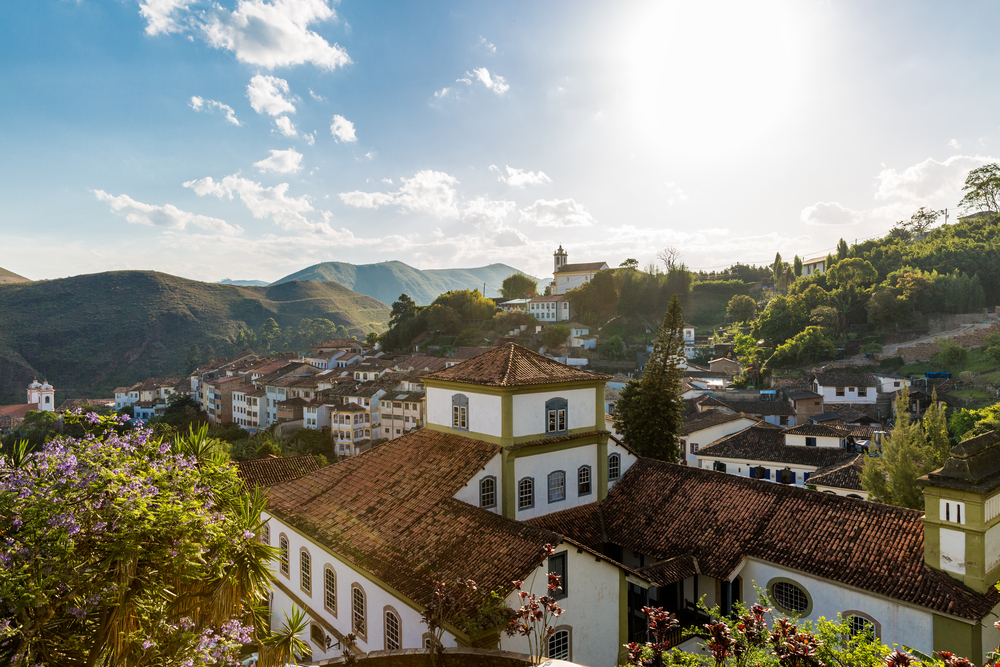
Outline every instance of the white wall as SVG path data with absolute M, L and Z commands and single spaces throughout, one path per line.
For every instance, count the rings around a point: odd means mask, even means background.
M 911 381 L 908 379 L 892 378 L 875 375 L 877 381 L 878 380 L 880 384 L 879 391 L 883 393 L 892 393 L 900 390 L 903 386 L 907 387 L 911 387 Z
M 742 431 L 756 423 L 753 419 L 739 419 L 726 423 L 713 426 L 693 432 L 680 438 L 684 443 L 684 453 L 681 458 L 688 461 L 688 465 L 692 467 L 701 467 L 697 453 L 692 455 L 691 450 L 692 443 L 702 447 L 726 436 Z
M 933 650 L 933 614 L 929 611 L 903 605 L 885 598 L 800 573 L 793 570 L 755 559 L 747 559 L 742 571 L 744 599 L 752 599 L 755 584 L 764 589 L 774 577 L 783 577 L 794 581 L 811 596 L 813 603 L 812 612 L 804 618 L 816 620 L 821 616 L 834 620 L 837 614 L 849 610 L 859 611 L 868 614 L 878 621 L 881 626 L 881 642 L 887 645 L 902 644 L 930 655 Z
M 813 474 L 816 470 L 816 466 L 788 465 L 774 462 L 741 460 L 716 457 L 704 457 L 700 461 L 702 469 L 714 470 L 714 462 L 719 461 L 726 464 L 726 473 L 737 476 L 750 478 L 750 469 L 759 465 L 770 471 L 770 479 L 758 480 L 764 482 L 775 482 L 776 473 L 787 468 L 796 475 L 794 486 L 804 487 L 808 482 L 804 479 L 806 473 Z
M 452 395 L 460 393 L 468 397 L 469 401 L 468 419 L 469 431 L 498 437 L 502 436 L 502 414 L 501 397 L 497 395 L 473 393 L 473 391 L 464 391 L 459 392 L 449 389 L 427 387 L 427 423 L 452 427 Z
M 388 605 L 394 608 L 400 618 L 401 648 L 422 648 L 426 626 L 422 624 L 419 612 L 381 588 L 374 582 L 277 519 L 270 517 L 270 544 L 278 546 L 279 534 L 283 533 L 289 538 L 289 578 L 278 572 L 278 562 L 271 563 L 276 577 L 312 610 L 344 635 L 352 632 L 351 619 L 352 615 L 351 606 L 352 584 L 358 582 L 366 593 L 368 626 L 366 640 L 358 639 L 358 647 L 365 652 L 384 649 L 384 607 Z M 323 603 L 323 567 L 328 564 L 332 566 L 337 576 L 337 617 L 325 609 Z M 284 623 L 283 611 L 290 614 L 292 602 L 280 589 L 274 588 L 270 627 L 280 629 Z M 308 595 L 300 587 L 299 549 L 306 546 L 312 558 L 312 594 Z M 313 650 L 313 661 L 341 656 L 340 649 L 335 649 L 328 653 L 320 651 L 308 641 Z M 457 645 L 453 636 L 445 633 L 443 640 L 445 646 L 452 647 Z M 309 641 L 308 630 L 305 639 Z M 263 513 L 264 519 L 270 515 Z
M 877 387 L 867 387 L 867 396 L 858 396 L 857 387 L 844 387 L 844 396 L 836 396 L 836 387 L 822 387 L 814 383 L 812 388 L 816 393 L 820 393 L 826 403 L 875 404 L 877 399 Z
M 515 495 L 517 493 L 519 482 L 526 477 L 532 477 L 534 481 L 534 507 L 526 510 L 517 510 L 515 517 L 519 520 L 524 520 L 582 505 L 597 501 L 597 479 L 598 467 L 596 443 L 548 453 L 517 457 L 514 462 Z M 548 503 L 547 474 L 559 470 L 566 472 L 566 496 L 564 500 Z M 578 496 L 578 468 L 588 464 L 591 468 L 591 493 L 583 496 Z M 606 460 L 599 463 L 606 466 Z
M 568 626 L 571 630 L 571 661 L 578 664 L 602 667 L 617 664 L 619 647 L 619 608 L 625 601 L 620 600 L 620 570 L 603 559 L 599 563 L 596 556 L 585 550 L 579 554 L 575 545 L 563 543 L 556 548 L 556 554 L 567 552 L 567 597 L 556 601 L 566 611 L 551 624 L 556 628 Z M 547 594 L 547 581 L 548 565 L 547 560 L 526 579 L 522 589 L 540 596 Z M 501 650 L 527 653 L 528 649 L 526 638 L 501 635 Z M 513 593 L 507 599 L 507 604 L 517 609 L 521 603 Z
M 596 388 L 591 388 L 525 394 L 514 394 L 513 399 L 513 411 L 514 417 L 513 432 L 514 438 L 529 435 L 543 435 L 546 431 L 546 423 L 545 402 L 558 397 L 567 399 L 568 429 L 585 428 L 594 428 L 596 424 Z
M 596 272 L 591 272 L 584 274 L 555 274 L 556 288 L 551 292 L 554 294 L 564 294 L 570 290 L 581 286 L 593 278 Z
M 818 491 L 846 497 L 850 496 L 855 497 L 859 497 L 866 500 L 868 499 L 868 493 L 862 490 L 857 490 L 845 489 L 820 485 L 816 484 L 814 489 Z
M 624 447 L 620 446 L 613 441 L 609 440 L 608 445 L 608 456 L 614 453 L 620 454 L 620 475 L 623 476 L 627 471 L 636 461 L 637 457 Z M 610 491 L 618 481 L 613 481 L 609 479 L 608 490 Z M 606 459 L 602 464 L 606 471 L 607 464 Z
M 456 499 L 474 506 L 479 507 L 479 486 L 482 479 L 493 475 L 496 479 L 496 506 L 488 510 L 498 514 L 502 514 L 503 497 L 502 492 L 502 456 L 497 453 L 487 464 L 484 469 L 476 473 L 474 477 L 453 496 Z
M 822 447 L 841 448 L 841 439 L 837 437 L 816 436 L 816 447 Z M 785 437 L 785 444 L 791 446 L 806 446 L 806 435 L 797 435 L 787 434 Z

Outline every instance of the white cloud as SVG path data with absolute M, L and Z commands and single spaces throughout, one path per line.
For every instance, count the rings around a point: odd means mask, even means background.
M 506 177 L 496 165 L 491 165 L 488 170 L 497 172 L 499 181 L 504 182 L 513 187 L 522 188 L 528 185 L 534 185 L 553 182 L 543 171 L 532 172 L 505 166 L 507 174 Z
M 688 196 L 684 192 L 675 182 L 666 182 L 659 190 L 666 195 L 668 204 L 672 206 L 676 202 L 680 202 L 688 200 Z
M 590 226 L 596 223 L 594 219 L 582 204 L 577 204 L 572 198 L 563 200 L 538 200 L 533 204 L 520 211 L 520 222 L 529 223 L 544 227 L 575 227 Z
M 124 216 L 128 223 L 179 230 L 184 230 L 189 223 L 218 234 L 235 235 L 243 232 L 240 227 L 231 225 L 220 219 L 191 213 L 181 210 L 170 204 L 162 206 L 152 205 L 139 202 L 126 195 L 113 196 L 102 190 L 92 190 L 98 200 L 109 203 L 113 213 Z
M 205 100 L 198 96 L 192 96 L 189 103 L 192 109 L 199 112 L 207 112 L 213 109 L 219 110 L 225 113 L 227 121 L 237 126 L 241 125 L 236 117 L 234 109 L 227 105 L 214 100 Z
M 502 201 L 491 200 L 486 197 L 477 197 L 462 208 L 462 218 L 464 222 L 473 224 L 480 232 L 481 236 L 494 246 L 502 248 L 528 245 L 528 239 L 522 232 L 505 224 L 504 219 L 516 209 L 516 203 L 512 201 Z
M 434 92 L 434 97 L 440 99 L 449 97 L 453 92 L 453 88 L 445 87 L 440 90 Z
M 471 78 L 460 78 L 455 80 L 458 83 L 463 83 L 467 85 L 471 85 L 472 82 Z
M 424 212 L 440 218 L 459 217 L 456 191 L 454 187 L 458 182 L 456 178 L 446 173 L 429 170 L 425 170 L 416 173 L 411 179 L 401 178 L 402 185 L 398 191 L 386 193 L 367 193 L 359 191 L 340 193 L 340 198 L 345 204 L 361 208 L 376 208 L 393 205 L 398 207 L 404 212 Z
M 495 54 L 497 50 L 495 45 L 487 41 L 484 37 L 480 36 L 479 40 L 481 45 L 488 51 Z
M 294 149 L 280 150 L 271 149 L 271 156 L 253 164 L 263 172 L 269 171 L 280 173 L 293 173 L 301 170 L 303 155 Z
M 813 205 L 803 209 L 800 216 L 802 222 L 812 225 L 825 226 L 846 226 L 861 223 L 864 213 L 849 209 L 836 202 L 818 202 Z
M 326 222 L 318 223 L 308 220 L 304 214 L 314 211 L 307 195 L 296 198 L 287 196 L 289 183 L 282 183 L 273 187 L 265 187 L 259 183 L 234 174 L 217 181 L 210 177 L 184 182 L 183 186 L 191 189 L 200 196 L 210 195 L 231 200 L 237 196 L 254 217 L 260 219 L 268 217 L 285 230 L 328 233 L 332 230 Z
M 315 143 L 315 133 L 305 134 L 304 132 L 303 137 L 309 146 L 313 146 Z
M 310 88 L 308 91 L 309 95 L 314 99 L 318 101 L 325 101 L 325 98 L 323 96 L 316 93 Z
M 289 137 L 297 136 L 297 132 L 293 123 L 287 116 L 281 116 L 274 121 L 279 130 L 284 136 Z
M 374 151 L 369 151 L 362 156 L 370 161 L 375 159 L 377 153 Z
M 344 48 L 336 44 L 331 45 L 321 36 L 308 28 L 311 23 L 336 20 L 336 13 L 325 0 L 275 0 L 268 2 L 261 0 L 239 0 L 234 11 L 230 11 L 216 4 L 199 28 L 212 47 L 232 51 L 239 61 L 269 69 L 309 63 L 330 71 L 352 62 Z
M 286 80 L 276 77 L 265 75 L 255 75 L 251 80 L 246 93 L 252 107 L 257 113 L 277 116 L 287 113 L 295 113 L 296 109 L 292 101 L 283 96 L 289 93 L 289 87 Z
M 185 26 L 180 15 L 185 13 L 189 5 L 193 4 L 197 0 L 141 0 L 139 4 L 140 14 L 147 22 L 145 30 L 147 35 L 167 34 L 184 30 Z
M 393 183 L 392 179 L 388 178 L 385 178 L 381 179 L 381 181 L 382 183 L 392 185 Z
M 996 161 L 996 158 L 981 156 L 968 156 L 956 155 L 939 162 L 931 158 L 900 171 L 891 168 L 883 169 L 876 177 L 877 189 L 875 195 L 876 199 L 883 200 L 901 199 L 915 205 L 914 208 L 924 205 L 935 207 L 953 206 L 960 200 L 962 187 L 968 172 L 985 164 Z
M 343 142 L 357 142 L 354 124 L 342 116 L 338 115 L 334 115 L 330 130 L 333 137 L 337 140 Z
M 487 88 L 499 95 L 501 95 L 508 91 L 510 87 L 505 81 L 504 77 L 495 74 L 491 76 L 487 68 L 481 67 L 472 71 L 471 73 L 467 73 L 468 77 L 473 77 L 479 81 Z
M 961 149 L 961 145 L 959 143 L 956 139 L 951 139 L 948 143 L 947 145 L 951 148 L 957 150 Z

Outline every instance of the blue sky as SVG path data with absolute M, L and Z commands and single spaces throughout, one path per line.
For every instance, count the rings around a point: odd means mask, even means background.
M 966 172 L 1000 155 L 1000 49 L 993 33 L 1000 11 L 994 3 L 846 2 L 757 2 L 331 3 L 324 0 L 40 0 L 0 4 L 0 266 L 36 280 L 115 269 L 153 269 L 197 279 L 248 278 L 272 280 L 319 261 L 370 262 L 397 259 L 421 268 L 475 266 L 501 261 L 540 276 L 551 272 L 551 252 L 561 243 L 573 261 L 653 261 L 657 250 L 672 245 L 693 269 L 824 253 L 838 241 L 878 235 L 922 205 L 955 209 Z

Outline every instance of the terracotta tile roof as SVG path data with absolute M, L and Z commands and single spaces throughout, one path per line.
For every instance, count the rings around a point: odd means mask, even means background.
M 769 424 L 759 423 L 749 428 L 722 438 L 699 449 L 698 457 L 735 459 L 755 462 L 803 465 L 819 467 L 827 466 L 842 462 L 854 455 L 839 447 L 825 447 L 789 446 L 785 444 L 785 432 L 780 428 Z
M 852 424 L 847 424 L 836 427 L 846 431 L 852 436 L 857 439 L 865 439 L 870 440 L 874 438 L 876 432 L 883 432 L 887 435 L 891 435 L 893 429 L 890 427 L 856 425 Z
M 566 264 L 562 266 L 553 273 L 582 272 L 595 272 L 608 266 L 606 262 L 591 262 L 585 263 Z
M 819 394 L 810 390 L 798 389 L 785 390 L 785 396 L 791 400 L 819 399 L 823 397 Z
M 652 583 L 658 586 L 665 586 L 682 581 L 695 575 L 698 571 L 696 560 L 690 555 L 682 555 L 674 558 L 657 562 L 638 569 L 638 573 Z
M 489 351 L 494 348 L 488 347 L 458 346 L 460 347 L 455 348 L 454 352 L 450 358 L 452 360 L 464 360 L 473 358 Z
M 663 560 L 689 555 L 696 558 L 700 572 L 715 578 L 727 578 L 745 557 L 752 557 L 905 602 L 972 620 L 982 619 L 1000 600 L 1000 592 L 993 588 L 986 594 L 978 594 L 924 563 L 922 512 L 817 492 L 788 485 L 768 483 L 718 472 L 640 458 L 614 487 L 603 504 L 587 506 L 598 518 L 575 515 L 571 522 L 559 516 L 585 508 L 550 514 L 532 522 L 542 527 L 561 527 L 569 537 L 583 541 L 593 530 L 578 537 L 571 530 L 577 525 L 588 527 L 601 520 L 610 543 Z
M 716 409 L 710 409 L 703 412 L 698 412 L 687 417 L 680 431 L 680 435 L 689 435 L 701 430 L 743 419 L 753 419 L 741 414 L 732 414 L 720 411 Z
M 836 427 L 817 424 L 803 424 L 785 429 L 785 434 L 806 436 L 829 437 L 837 437 L 841 438 L 845 437 L 849 434 L 847 430 Z
M 715 399 L 724 406 L 729 408 L 737 412 L 765 416 L 791 416 L 795 414 L 794 410 L 791 405 L 783 401 L 738 400 L 715 396 Z M 709 405 L 709 401 L 705 401 L 701 405 Z
M 509 343 L 446 369 L 427 375 L 425 379 L 451 381 L 488 386 L 519 386 L 545 384 L 569 381 L 587 381 L 608 380 L 610 376 L 578 370 L 513 343 Z
M 315 459 L 310 455 L 281 458 L 272 455 L 262 459 L 237 462 L 237 474 L 243 482 L 249 486 L 266 487 L 295 479 L 319 469 Z
M 511 445 L 506 447 L 507 451 L 517 450 L 529 447 L 549 444 L 569 441 L 581 438 L 604 435 L 610 435 L 610 432 L 606 430 L 595 430 L 588 432 L 547 437 L 522 443 Z
M 865 455 L 860 453 L 854 458 L 842 463 L 820 469 L 810 476 L 807 484 L 857 491 L 863 491 L 860 479 L 864 465 Z
M 414 355 L 402 358 L 394 362 L 394 367 L 403 370 L 420 370 L 435 371 L 444 369 L 447 365 L 448 359 L 443 357 L 436 357 L 424 355 Z
M 381 580 L 418 604 L 426 604 L 432 599 L 435 578 L 471 578 L 484 590 L 510 591 L 510 581 L 527 575 L 541 560 L 542 546 L 559 542 L 558 536 L 547 530 L 517 522 L 454 499 L 454 495 L 501 450 L 499 446 L 453 434 L 421 429 L 370 449 L 364 453 L 270 489 L 268 509 L 279 518 L 299 528 L 349 562 Z
M 839 415 L 845 422 L 859 421 L 874 422 L 880 422 L 879 418 L 870 414 L 867 410 L 862 410 L 849 405 L 831 405 L 826 408 L 830 413 Z
M 829 372 L 821 372 L 815 374 L 813 377 L 821 387 L 877 387 L 879 383 L 872 373 Z
M 22 420 L 29 411 L 38 410 L 39 406 L 35 403 L 28 404 L 19 404 L 3 406 L 0 406 L 0 416 L 12 417 Z
M 567 299 L 566 295 L 552 295 L 548 296 L 536 296 L 531 298 L 530 301 L 532 303 L 540 303 L 557 302 L 562 301 Z

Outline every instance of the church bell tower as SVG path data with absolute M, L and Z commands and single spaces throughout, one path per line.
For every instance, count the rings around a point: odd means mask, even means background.
M 554 254 L 554 272 L 558 272 L 560 268 L 567 264 L 567 254 L 560 245 L 557 250 Z

